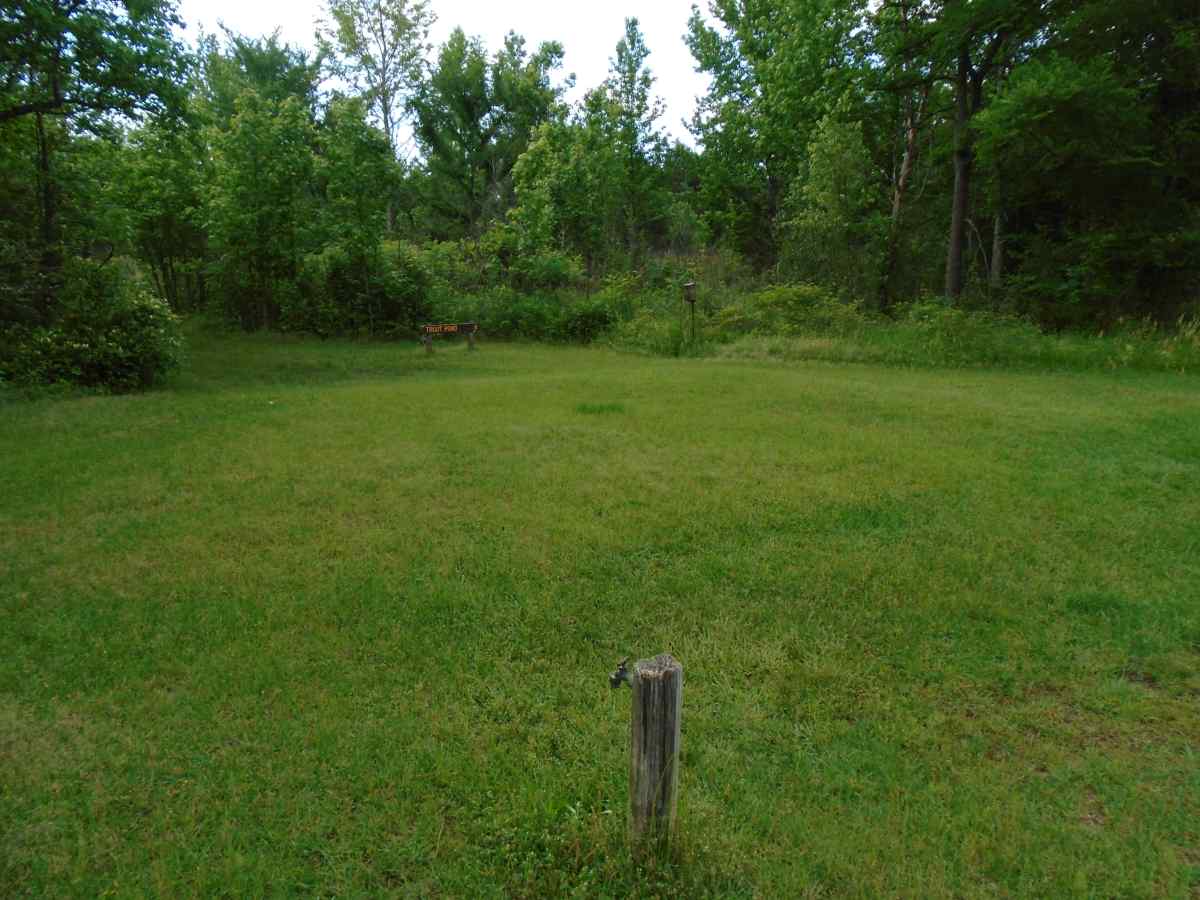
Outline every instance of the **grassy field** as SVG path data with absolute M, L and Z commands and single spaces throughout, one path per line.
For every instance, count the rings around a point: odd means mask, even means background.
M 140 396 L 46 400 L 0 406 L 0 896 L 705 896 L 1186 897 L 1200 894 L 1200 379 L 1152 374 L 1044 375 L 724 360 L 663 360 L 585 349 L 486 345 L 475 355 L 455 346 L 428 360 L 412 346 L 203 339 L 172 388 Z M 654 865 L 631 862 L 623 841 L 629 692 L 611 693 L 606 676 L 622 656 L 673 652 L 686 666 L 680 843 L 673 861 Z

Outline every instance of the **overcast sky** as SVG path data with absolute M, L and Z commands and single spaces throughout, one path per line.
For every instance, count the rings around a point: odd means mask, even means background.
M 470 35 L 481 36 L 491 51 L 499 47 L 506 32 L 513 30 L 526 37 L 531 48 L 546 40 L 561 40 L 565 50 L 564 72 L 577 75 L 577 86 L 570 99 L 575 99 L 604 79 L 617 42 L 623 36 L 625 16 L 637 15 L 651 53 L 649 65 L 657 79 L 655 90 L 667 103 L 662 125 L 671 136 L 690 141 L 681 120 L 691 118 L 697 97 L 705 92 L 708 80 L 694 71 L 694 62 L 683 41 L 693 0 L 581 2 L 577 0 L 432 0 L 432 7 L 439 18 L 431 36 L 436 46 L 458 25 Z M 238 32 L 256 37 L 278 29 L 286 42 L 312 48 L 315 21 L 323 15 L 324 3 L 319 0 L 181 0 L 180 11 L 188 26 L 187 38 L 193 42 L 199 27 L 213 33 L 221 22 Z

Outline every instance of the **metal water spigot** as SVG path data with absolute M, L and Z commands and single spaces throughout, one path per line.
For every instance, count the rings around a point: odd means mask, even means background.
M 629 661 L 629 657 L 625 657 L 619 664 L 618 668 L 609 675 L 610 687 L 614 690 L 618 689 L 623 683 L 632 685 L 632 679 L 627 667 Z

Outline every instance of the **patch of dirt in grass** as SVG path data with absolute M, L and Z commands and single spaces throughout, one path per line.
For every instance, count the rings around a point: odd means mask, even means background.
M 1100 829 L 1108 824 L 1108 818 L 1104 811 L 1103 804 L 1099 797 L 1094 791 L 1089 789 L 1085 798 L 1083 811 L 1080 816 L 1080 822 L 1086 827 L 1093 829 Z
M 1139 685 L 1152 690 L 1158 688 L 1158 681 L 1156 677 L 1150 673 L 1138 671 L 1126 670 L 1121 673 L 1121 677 L 1128 682 Z

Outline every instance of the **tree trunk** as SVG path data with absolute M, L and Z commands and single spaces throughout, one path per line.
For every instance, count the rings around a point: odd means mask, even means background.
M 58 191 L 51 167 L 50 139 L 46 131 L 43 115 L 38 112 L 35 117 L 35 131 L 37 146 L 37 172 L 39 187 L 40 222 L 39 227 L 40 257 L 39 264 L 41 279 L 36 291 L 38 315 L 47 323 L 52 319 L 57 292 L 56 287 L 63 260 L 60 243 L 60 231 L 58 221 Z
M 919 124 L 928 94 L 926 90 L 919 104 L 914 104 L 910 99 L 905 122 L 905 148 L 893 195 L 888 241 L 883 276 L 880 287 L 879 305 L 881 310 L 886 310 L 891 304 L 893 281 L 898 260 L 901 217 L 909 183 L 913 173 L 918 152 Z
M 957 78 L 955 84 L 956 103 L 955 116 L 954 186 L 951 222 L 948 245 L 945 284 L 945 294 L 952 299 L 959 298 L 963 290 L 965 278 L 964 259 L 967 231 L 967 220 L 969 211 L 973 155 L 969 131 L 970 109 L 969 93 L 971 89 L 970 62 L 965 51 L 960 54 Z
M 1004 214 L 1002 210 L 996 213 L 994 220 L 993 240 L 992 245 L 991 268 L 989 278 L 989 284 L 992 289 L 999 289 L 1003 283 L 1005 262 L 1004 257 L 1005 247 L 1004 224 Z

